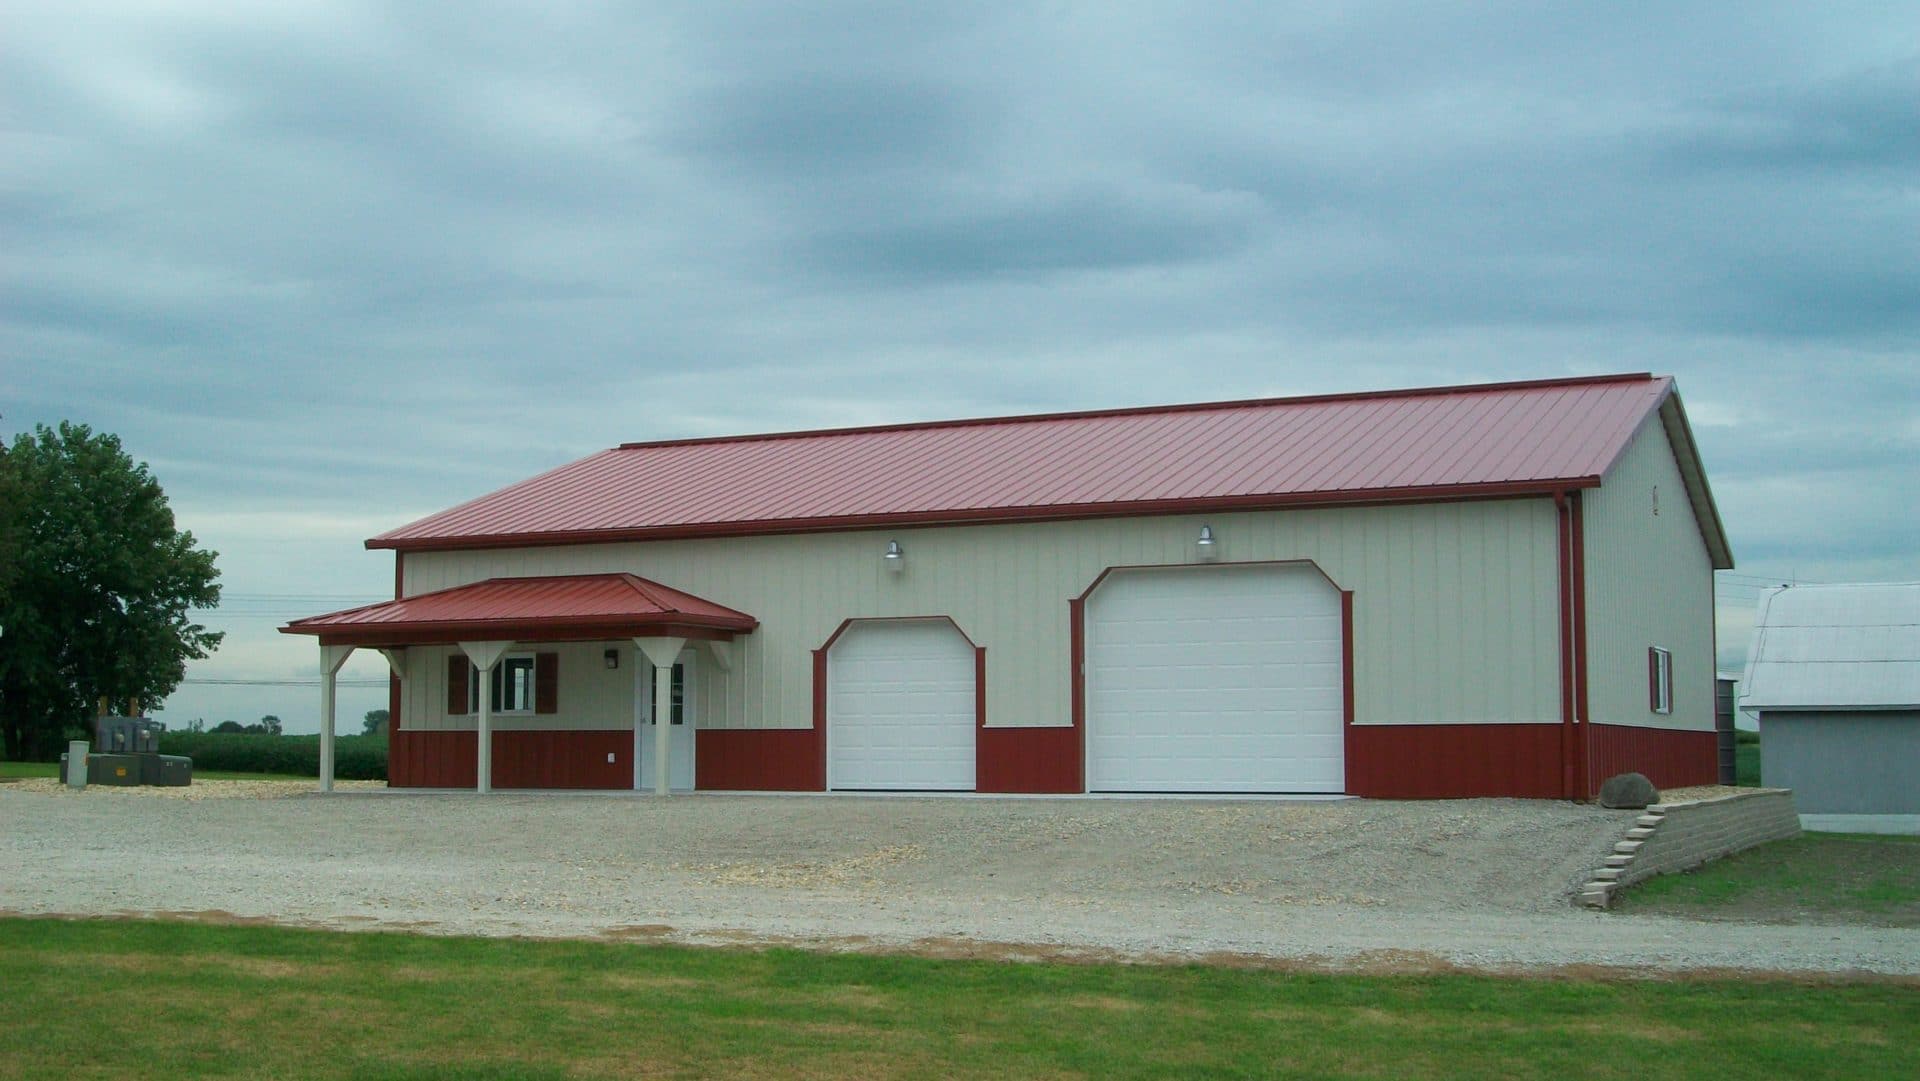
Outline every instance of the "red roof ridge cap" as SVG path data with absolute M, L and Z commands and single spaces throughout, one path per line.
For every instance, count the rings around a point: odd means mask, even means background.
M 1635 372 L 1485 383 L 1172 404 L 966 418 L 719 436 L 688 437 L 653 441 L 626 442 L 613 449 L 621 451 L 855 435 L 1128 416 L 1146 416 L 1272 406 L 1366 401 L 1387 398 L 1407 398 L 1650 381 L 1672 377 Z

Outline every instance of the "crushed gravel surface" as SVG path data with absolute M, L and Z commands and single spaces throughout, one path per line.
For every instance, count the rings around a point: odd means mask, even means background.
M 698 943 L 780 943 L 970 955 L 1268 959 L 1324 967 L 1544 968 L 1599 965 L 1658 971 L 1717 969 L 1920 974 L 1920 929 L 1713 923 L 1576 910 L 1569 899 L 1638 813 L 1547 801 L 1262 801 L 754 796 L 523 795 L 365 791 L 366 782 L 325 797 L 301 782 L 198 782 L 189 789 L 64 789 L 49 780 L 0 785 L 0 910 L 19 914 L 156 915 L 488 935 L 590 936 Z

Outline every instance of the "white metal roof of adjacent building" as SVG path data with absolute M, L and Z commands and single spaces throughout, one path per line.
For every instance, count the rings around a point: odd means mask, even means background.
M 1868 710 L 1873 709 L 1920 709 L 1920 582 L 1790 586 L 1767 590 L 1761 596 L 1739 704 L 1744 709 Z

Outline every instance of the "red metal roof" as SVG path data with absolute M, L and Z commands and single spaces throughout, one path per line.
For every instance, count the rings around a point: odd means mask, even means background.
M 1596 486 L 1642 422 L 1672 395 L 1671 379 L 1642 374 L 1330 396 L 1231 402 L 634 444 L 607 450 L 373 538 L 371 548 L 430 549 L 785 532 L 892 525 L 1045 519 L 1530 493 Z
M 494 579 L 294 621 L 281 628 L 283 633 L 317 635 L 327 644 L 379 645 L 497 639 L 534 640 L 599 639 L 648 635 L 723 638 L 753 630 L 758 624 L 752 616 L 631 574 L 606 574 Z

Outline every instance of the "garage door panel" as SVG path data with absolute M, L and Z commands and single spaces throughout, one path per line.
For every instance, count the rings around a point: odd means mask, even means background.
M 1344 665 L 1339 593 L 1316 570 L 1303 566 L 1188 568 L 1115 572 L 1090 598 L 1087 610 L 1088 786 L 1096 790 L 1259 791 L 1339 792 L 1344 788 Z
M 828 732 L 829 786 L 838 789 L 897 790 L 971 790 L 974 786 L 975 669 L 974 650 L 948 621 L 857 622 L 832 646 L 828 659 Z

